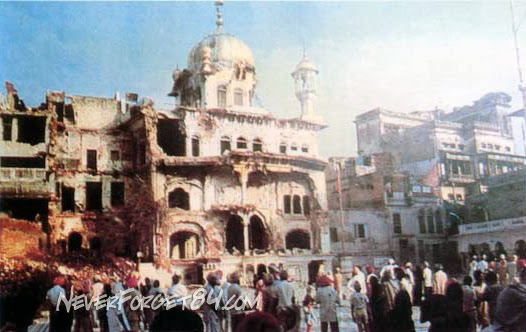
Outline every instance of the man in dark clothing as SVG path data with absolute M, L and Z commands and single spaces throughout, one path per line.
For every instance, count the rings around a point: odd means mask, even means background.
M 495 315 L 495 319 L 494 332 L 513 332 L 526 331 L 526 268 L 523 268 L 519 276 L 520 283 L 513 284 L 505 288 L 500 294 L 497 300 L 497 307 Z

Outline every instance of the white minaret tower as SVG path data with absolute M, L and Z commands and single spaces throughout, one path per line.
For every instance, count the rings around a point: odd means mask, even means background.
M 314 65 L 310 61 L 304 53 L 303 58 L 296 67 L 294 72 L 291 74 L 295 81 L 295 93 L 301 105 L 301 112 L 300 119 L 311 122 L 319 123 L 323 123 L 323 120 L 321 116 L 315 114 L 314 109 L 314 104 L 316 97 L 316 78 L 318 71 Z

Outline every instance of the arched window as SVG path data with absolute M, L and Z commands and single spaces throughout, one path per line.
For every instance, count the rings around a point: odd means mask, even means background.
M 420 209 L 418 212 L 418 218 L 419 230 L 421 234 L 425 234 L 426 232 L 425 215 L 425 211 L 424 209 Z
M 283 142 L 280 145 L 279 149 L 280 153 L 285 154 L 287 153 L 287 144 Z
M 198 136 L 194 135 L 191 140 L 192 146 L 192 156 L 199 156 L 200 154 L 200 141 Z
M 293 214 L 300 214 L 302 213 L 301 202 L 301 197 L 298 195 L 294 195 L 293 198 Z
M 302 146 L 301 151 L 304 153 L 308 153 L 309 151 L 309 147 L 305 144 L 303 145 Z
M 262 141 L 259 139 L 257 138 L 253 140 L 253 149 L 251 149 L 255 152 L 261 152 L 262 150 Z
M 245 138 L 241 137 L 240 136 L 237 140 L 237 149 L 246 149 L 247 147 L 247 140 Z
M 428 233 L 435 233 L 434 220 L 434 214 L 432 209 L 428 209 L 427 214 L 427 223 Z
M 222 154 L 226 151 L 231 151 L 231 141 L 230 137 L 226 136 L 224 136 L 221 138 L 220 147 L 220 153 Z
M 220 86 L 218 86 L 217 95 L 217 104 L 219 108 L 225 108 L 226 106 L 227 89 L 226 86 L 222 85 Z
M 293 230 L 286 234 L 285 245 L 286 243 L 286 249 L 292 250 L 294 248 L 305 249 L 309 249 L 311 248 L 310 241 L 310 233 L 304 230 Z
M 239 106 L 243 106 L 243 90 L 239 88 L 236 88 L 234 91 L 234 105 Z
M 189 198 L 189 194 L 184 190 L 180 188 L 176 188 L 176 189 L 169 193 L 168 200 L 168 206 L 171 208 L 179 208 L 184 210 L 188 210 L 190 209 Z

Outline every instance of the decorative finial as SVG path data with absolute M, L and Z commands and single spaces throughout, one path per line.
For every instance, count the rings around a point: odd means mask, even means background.
M 305 42 L 303 39 L 303 58 L 306 58 L 306 51 Z
M 221 7 L 223 4 L 223 0 L 218 0 L 215 2 L 217 13 L 217 18 L 216 22 L 217 28 L 217 32 L 222 32 L 223 19 L 222 16 Z

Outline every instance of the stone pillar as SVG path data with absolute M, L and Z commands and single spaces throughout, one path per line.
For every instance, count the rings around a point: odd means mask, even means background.
M 247 195 L 247 189 L 248 175 L 248 171 L 242 171 L 240 172 L 241 192 L 241 205 L 243 205 L 246 203 Z
M 12 125 L 11 140 L 12 142 L 16 142 L 18 139 L 18 118 L 14 117 L 13 116 Z
M 243 239 L 245 242 L 245 250 L 244 255 L 247 256 L 248 256 L 249 250 L 250 250 L 248 240 L 248 220 L 247 222 L 244 218 L 243 221 Z

